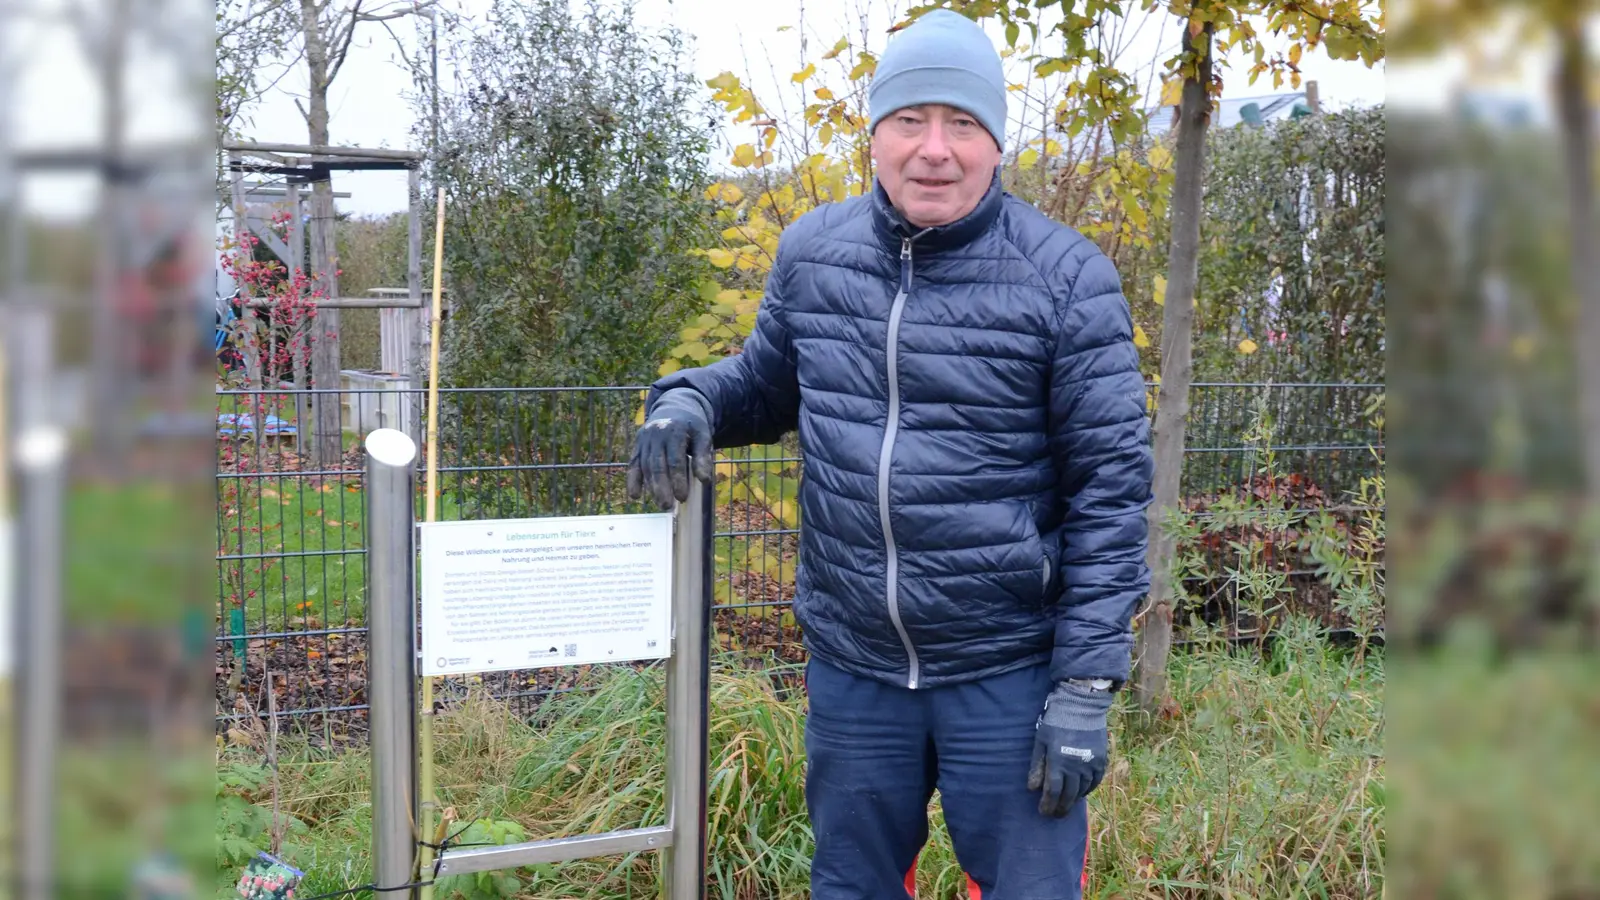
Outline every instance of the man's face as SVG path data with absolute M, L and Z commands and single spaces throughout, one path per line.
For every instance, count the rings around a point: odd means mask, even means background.
M 991 135 L 975 118 L 958 109 L 940 104 L 904 108 L 881 120 L 872 137 L 872 153 L 879 179 L 895 207 L 916 227 L 931 227 L 956 221 L 974 209 L 989 187 L 1002 153 Z

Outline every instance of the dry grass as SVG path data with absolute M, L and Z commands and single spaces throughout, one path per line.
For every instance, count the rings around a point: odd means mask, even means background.
M 1114 767 L 1092 801 L 1091 897 L 1375 897 L 1383 885 L 1382 669 L 1378 659 L 1328 648 L 1314 626 L 1291 627 L 1269 652 L 1211 650 L 1175 659 L 1172 675 L 1179 712 L 1171 719 L 1145 724 L 1125 706 L 1114 713 Z M 439 719 L 436 730 L 440 798 L 462 818 L 514 819 L 533 839 L 596 832 L 664 822 L 665 733 L 660 672 L 618 670 L 594 691 L 552 697 L 536 722 L 516 721 L 494 700 L 474 696 Z M 769 676 L 747 672 L 737 662 L 713 669 L 709 817 L 712 898 L 806 898 L 811 838 L 803 797 L 803 697 L 778 695 Z M 284 753 L 282 806 L 312 827 L 292 838 L 284 853 L 311 874 L 306 894 L 365 883 L 370 812 L 366 791 L 367 757 L 358 751 L 331 758 Z M 655 856 L 580 861 L 521 873 L 525 898 L 655 897 Z M 923 897 L 955 898 L 961 880 L 934 799 L 934 837 L 919 867 Z

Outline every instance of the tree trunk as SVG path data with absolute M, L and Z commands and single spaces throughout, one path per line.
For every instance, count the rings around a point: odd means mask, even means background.
M 329 47 L 323 31 L 316 0 L 301 0 L 302 21 L 309 88 L 307 115 L 309 143 L 315 146 L 330 146 L 327 96 L 329 85 Z M 334 204 L 330 179 L 323 178 L 313 182 L 310 209 L 310 270 L 324 297 L 332 299 L 338 295 L 334 238 Z M 341 359 L 339 335 L 339 310 L 329 307 L 317 308 L 311 331 L 311 384 L 315 389 L 336 390 L 339 386 Z M 313 405 L 315 411 L 310 461 L 320 469 L 334 465 L 341 456 L 342 446 L 339 396 L 335 394 L 315 394 Z
M 1183 30 L 1183 57 L 1198 58 L 1197 72 L 1183 83 L 1175 152 L 1168 276 L 1162 323 L 1161 379 L 1154 425 L 1154 501 L 1150 508 L 1150 538 L 1147 559 L 1152 571 L 1151 597 L 1138 634 L 1134 691 L 1138 703 L 1148 712 L 1159 713 L 1168 696 L 1166 673 L 1171 646 L 1175 589 L 1171 572 L 1176 549 L 1175 540 L 1164 526 L 1170 514 L 1180 509 L 1180 488 L 1192 367 L 1192 333 L 1198 273 L 1205 139 L 1209 123 L 1212 29 L 1208 23 L 1197 36 Z
M 140 380 L 139 365 L 150 330 L 129 332 L 129 326 L 148 324 L 128 321 L 114 308 L 126 259 L 124 225 L 128 209 L 127 190 L 121 177 L 107 177 L 102 180 L 97 230 L 100 241 L 94 268 L 94 286 L 97 314 L 90 318 L 93 352 L 90 383 L 90 445 L 102 471 L 127 459 L 132 386 Z M 126 140 L 125 89 L 129 10 L 129 0 L 112 1 L 104 29 L 84 35 L 91 44 L 98 44 L 101 55 L 100 86 L 104 104 L 101 111 L 102 147 L 107 159 L 120 163 Z
M 1600 266 L 1600 235 L 1597 231 L 1595 200 L 1593 113 L 1587 100 L 1589 74 L 1582 18 L 1561 25 L 1560 46 L 1554 89 L 1566 160 L 1569 203 L 1569 236 L 1574 294 L 1579 304 L 1575 354 L 1579 382 L 1580 424 L 1589 511 L 1600 510 L 1600 351 Z M 1599 587 L 1589 588 L 1589 601 L 1600 607 Z M 1600 559 L 1600 547 L 1591 548 L 1588 559 Z M 1600 586 L 1600 572 L 1588 583 Z
M 1594 149 L 1591 114 L 1586 98 L 1587 72 L 1584 36 L 1578 23 L 1571 23 L 1560 36 L 1561 46 L 1555 89 L 1566 160 L 1570 218 L 1569 233 L 1574 291 L 1580 305 L 1576 356 L 1579 366 L 1586 477 L 1589 495 L 1600 500 L 1600 355 L 1592 351 L 1600 345 L 1600 257 L 1595 254 L 1598 239 L 1594 203 Z

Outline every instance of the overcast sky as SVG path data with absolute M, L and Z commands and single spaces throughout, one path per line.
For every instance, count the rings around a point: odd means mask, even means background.
M 675 25 L 693 41 L 692 71 L 702 82 L 728 69 L 743 74 L 754 67 L 752 87 L 771 104 L 773 73 L 783 84 L 799 66 L 801 31 L 777 29 L 798 24 L 803 7 L 812 60 L 847 32 L 855 34 L 861 6 L 867 6 L 876 50 L 882 49 L 883 29 L 905 8 L 903 0 L 851 0 L 638 0 L 637 19 L 645 26 Z M 32 18 L 28 28 L 0 27 L 0 48 L 18 65 L 0 130 L 24 147 L 91 143 L 97 134 L 99 100 L 87 52 L 60 17 L 47 15 Z M 401 94 L 412 87 L 389 32 L 378 26 L 365 26 L 331 92 L 333 142 L 338 145 L 399 148 L 411 146 L 412 107 Z M 1439 104 L 1458 80 L 1482 78 L 1458 59 L 1427 66 L 1367 68 L 1359 63 L 1335 62 L 1313 52 L 1301 62 L 1306 78 L 1318 80 L 1322 101 L 1331 108 L 1387 102 Z M 176 74 L 149 53 L 135 53 L 130 72 L 130 127 L 134 139 L 194 130 L 197 124 L 176 105 Z M 254 110 L 249 136 L 260 141 L 305 142 L 306 128 L 293 99 L 304 92 L 304 78 L 296 66 Z M 405 198 L 403 172 L 337 173 L 336 189 L 353 194 L 339 208 L 358 214 L 379 214 L 403 209 Z M 1123 68 L 1149 73 L 1151 65 L 1169 56 L 1177 44 L 1174 20 L 1162 12 L 1145 21 L 1129 22 Z M 34 179 L 26 195 L 30 207 L 40 211 L 84 208 L 94 182 L 86 179 Z M 1226 71 L 1224 96 L 1237 97 L 1272 93 L 1270 78 L 1249 86 L 1246 66 Z M 1543 75 L 1534 67 L 1513 83 L 1525 92 L 1542 93 Z M 399 20 L 391 24 L 402 41 L 414 42 L 425 23 Z M 480 9 L 488 0 L 444 0 L 457 8 Z M 60 9 L 63 0 L 34 0 L 40 10 Z

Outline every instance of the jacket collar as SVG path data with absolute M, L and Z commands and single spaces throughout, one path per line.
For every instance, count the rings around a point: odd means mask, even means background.
M 872 194 L 874 229 L 880 239 L 891 252 L 898 256 L 903 238 L 914 238 L 913 248 L 917 252 L 935 252 L 957 248 L 974 240 L 988 230 L 998 217 L 1004 196 L 998 167 L 988 189 L 975 208 L 964 217 L 948 224 L 920 229 L 908 222 L 893 205 L 879 179 L 874 178 Z

